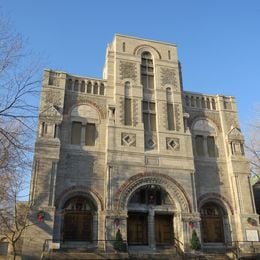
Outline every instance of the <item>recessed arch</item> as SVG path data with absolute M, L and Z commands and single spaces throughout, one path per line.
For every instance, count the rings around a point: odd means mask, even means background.
M 85 186 L 73 186 L 63 191 L 57 198 L 55 202 L 56 208 L 60 210 L 64 207 L 65 203 L 71 198 L 77 196 L 82 196 L 90 199 L 93 203 L 97 209 L 99 211 L 103 211 L 104 207 L 103 201 L 102 198 L 98 192 L 89 188 Z
M 152 55 L 154 59 L 161 59 L 161 55 L 159 51 L 155 48 L 151 46 L 147 45 L 140 45 L 138 46 L 134 49 L 134 50 L 133 54 L 137 56 L 141 57 L 142 53 L 145 52 L 150 52 Z
M 217 193 L 215 193 L 211 192 L 213 193 L 208 193 L 204 194 L 198 198 L 198 209 L 200 210 L 203 205 L 209 202 L 212 202 L 217 204 L 225 210 L 226 215 L 234 214 L 234 210 L 232 206 L 228 200 L 223 196 Z

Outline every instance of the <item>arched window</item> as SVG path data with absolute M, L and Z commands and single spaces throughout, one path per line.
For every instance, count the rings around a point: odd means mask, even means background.
M 94 84 L 93 94 L 98 94 L 98 84 L 96 81 Z
M 92 85 L 91 81 L 88 81 L 87 86 L 87 93 L 91 94 L 92 92 Z
M 80 90 L 83 94 L 85 91 L 85 81 L 82 81 L 81 84 Z
M 206 103 L 207 109 L 210 109 L 210 101 L 208 97 L 206 100 Z
M 73 83 L 72 79 L 69 79 L 68 82 L 68 90 L 72 90 L 72 87 Z
M 79 91 L 79 82 L 77 79 L 74 83 L 74 91 Z
M 150 53 L 148 52 L 143 52 L 141 58 L 141 82 L 142 84 L 145 89 L 154 89 L 154 70 L 152 57 Z
M 100 95 L 104 95 L 104 84 L 102 82 L 100 85 Z
M 198 97 L 196 97 L 196 107 L 198 108 L 202 107 L 200 105 L 200 98 Z
M 216 110 L 216 104 L 215 99 L 212 99 L 212 109 L 215 110 Z

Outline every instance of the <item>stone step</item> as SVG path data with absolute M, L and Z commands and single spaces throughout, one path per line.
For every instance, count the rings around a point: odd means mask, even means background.
M 65 251 L 60 250 L 58 251 L 48 252 L 47 254 L 42 257 L 42 259 L 47 260 L 65 259 L 63 260 L 72 259 L 93 259 L 91 260 L 100 259 L 129 259 L 128 253 L 106 253 L 102 252 L 102 253 L 95 252 L 91 253 L 75 252 Z

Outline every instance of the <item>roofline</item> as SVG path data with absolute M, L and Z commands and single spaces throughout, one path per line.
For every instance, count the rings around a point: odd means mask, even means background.
M 143 38 L 132 36 L 122 34 L 116 33 L 114 36 L 114 40 L 116 36 L 122 36 L 122 37 L 134 39 L 147 41 L 161 44 L 168 45 L 176 47 L 178 46 L 175 44 L 166 42 L 153 40 L 149 39 Z

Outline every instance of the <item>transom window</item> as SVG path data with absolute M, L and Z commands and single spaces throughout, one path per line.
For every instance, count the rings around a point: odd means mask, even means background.
M 142 187 L 135 192 L 131 198 L 129 203 L 134 203 L 150 205 L 157 205 L 170 204 L 170 200 L 168 195 L 166 191 L 163 190 L 160 186 L 154 185 L 147 185 L 143 187 Z

